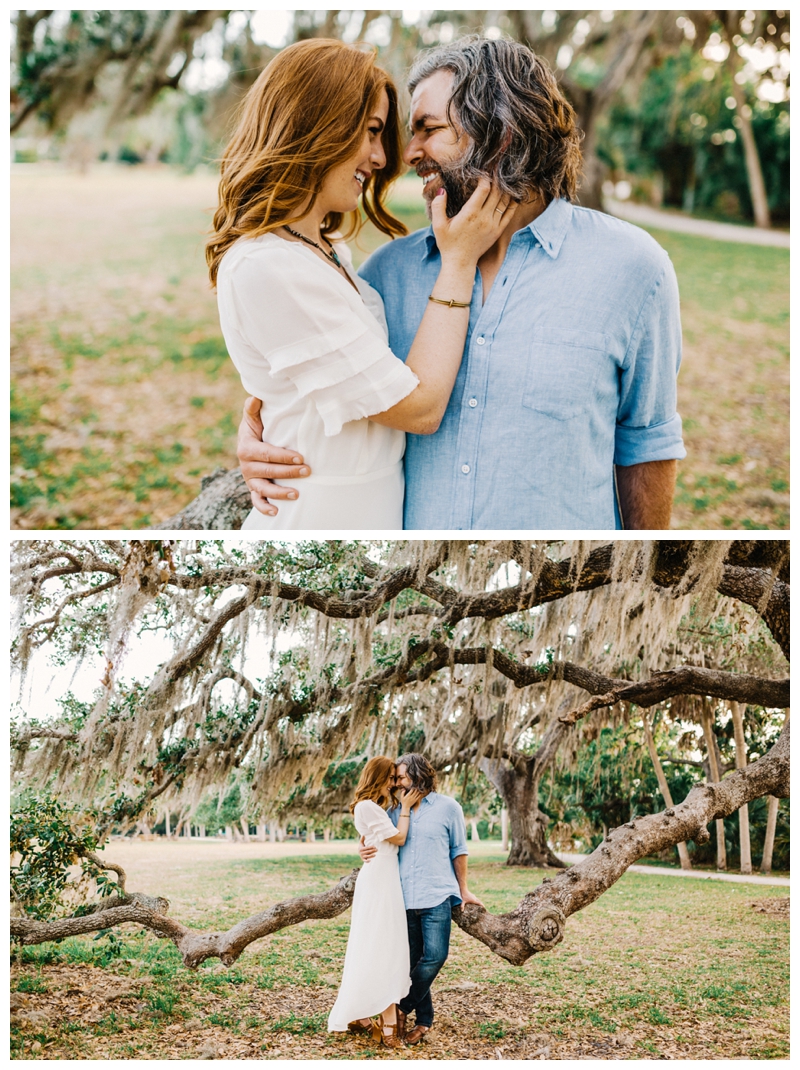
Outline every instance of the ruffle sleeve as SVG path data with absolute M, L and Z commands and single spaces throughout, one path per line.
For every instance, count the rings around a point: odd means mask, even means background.
M 256 245 L 237 257 L 225 275 L 242 335 L 267 361 L 270 376 L 287 376 L 302 397 L 312 399 L 322 420 L 326 437 L 339 433 L 344 423 L 385 411 L 411 393 L 419 383 L 415 374 L 393 354 L 380 334 L 377 322 L 373 327 L 356 312 L 341 293 L 335 277 L 329 279 L 287 243 Z
M 377 842 L 390 838 L 397 834 L 397 829 L 385 811 L 376 803 L 370 800 L 363 800 L 356 804 L 354 812 L 354 821 L 358 832 L 366 838 L 371 837 Z

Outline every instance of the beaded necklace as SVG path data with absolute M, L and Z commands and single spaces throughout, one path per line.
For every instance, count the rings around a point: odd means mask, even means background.
M 288 232 L 297 238 L 319 250 L 322 254 L 338 268 L 342 268 L 341 262 L 338 256 L 331 246 L 331 252 L 329 253 L 324 250 L 320 244 L 300 233 L 294 230 L 287 225 L 283 225 Z

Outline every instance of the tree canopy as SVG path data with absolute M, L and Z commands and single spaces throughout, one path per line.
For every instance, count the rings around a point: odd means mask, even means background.
M 676 180 L 694 191 L 696 169 L 702 173 L 696 203 L 707 205 L 704 183 L 722 174 L 753 207 L 760 225 L 768 225 L 768 201 L 784 212 L 788 164 L 781 115 L 768 106 L 754 114 L 761 83 L 769 80 L 781 94 L 788 81 L 789 12 L 572 10 L 557 11 L 296 11 L 280 33 L 265 36 L 258 21 L 263 11 L 17 11 L 13 24 L 11 132 L 38 125 L 61 137 L 75 116 L 92 108 L 102 114 L 103 144 L 128 121 L 162 105 L 177 90 L 182 106 L 167 110 L 176 126 L 168 149 L 163 138 L 119 146 L 120 158 L 132 162 L 161 152 L 187 167 L 217 157 L 235 106 L 263 66 L 285 45 L 311 37 L 334 37 L 372 44 L 400 86 L 417 51 L 465 33 L 507 34 L 529 45 L 556 70 L 584 131 L 585 164 L 581 200 L 586 207 L 601 207 L 601 185 L 610 160 L 618 166 L 622 152 L 630 171 L 643 167 L 652 143 L 674 133 L 675 109 L 671 101 L 659 108 L 654 121 L 647 118 L 657 100 L 657 87 L 649 87 L 641 101 L 638 95 L 652 74 L 681 53 L 696 53 L 706 84 L 705 99 L 690 114 L 701 117 L 677 142 L 693 156 L 690 160 L 666 146 L 654 162 L 667 173 L 667 203 L 674 203 L 671 187 Z M 608 118 L 621 110 L 635 112 L 644 126 L 636 146 L 608 131 Z M 735 115 L 716 121 L 723 100 L 733 94 Z M 672 94 L 679 101 L 684 94 L 680 83 Z
M 44 720 L 21 710 L 13 726 L 17 789 L 48 792 L 64 803 L 97 811 L 93 841 L 75 839 L 75 857 L 89 857 L 112 827 L 127 828 L 159 798 L 199 796 L 210 786 L 222 787 L 236 771 L 260 815 L 330 813 L 348 799 L 362 760 L 374 754 L 422 749 L 440 770 L 484 768 L 520 822 L 511 839 L 535 850 L 536 784 L 560 748 L 577 753 L 582 723 L 623 724 L 638 710 L 672 709 L 695 700 L 745 703 L 773 710 L 788 707 L 789 630 L 788 543 L 780 541 L 622 541 L 615 543 L 544 541 L 257 542 L 77 540 L 15 543 L 12 588 L 19 613 L 13 655 L 21 673 L 44 653 L 65 668 L 94 663 L 98 684 L 92 702 L 62 695 L 61 716 Z M 788 796 L 788 720 L 778 741 L 757 759 L 715 784 L 696 786 L 680 805 L 622 824 L 588 859 L 527 896 L 516 912 L 499 918 L 471 908 L 459 911 L 459 925 L 516 963 L 560 940 L 565 918 L 604 892 L 637 857 L 687 840 L 708 841 L 707 824 L 764 795 Z M 195 934 L 124 892 L 124 877 L 103 918 L 64 919 L 81 930 L 149 916 L 149 925 L 175 939 L 189 965 L 216 953 L 229 962 L 253 939 L 290 921 L 346 909 L 353 880 L 298 907 L 277 909 L 223 937 Z M 158 658 L 130 677 L 138 640 L 152 632 L 158 637 Z M 21 917 L 13 923 L 22 939 L 36 943 L 56 923 Z

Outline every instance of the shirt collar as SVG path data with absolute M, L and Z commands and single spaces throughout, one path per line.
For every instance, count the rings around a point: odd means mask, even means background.
M 537 240 L 548 255 L 553 259 L 557 258 L 571 222 L 573 208 L 572 203 L 556 197 L 543 212 L 518 234 L 523 236 L 527 231 Z M 423 261 L 431 257 L 437 250 L 435 237 L 432 226 L 429 226 L 425 238 L 425 250 L 422 257 Z
M 545 210 L 529 224 L 528 230 L 537 238 L 543 248 L 553 260 L 557 258 L 569 227 L 571 223 L 573 208 L 572 204 L 564 199 L 557 198 L 552 200 Z

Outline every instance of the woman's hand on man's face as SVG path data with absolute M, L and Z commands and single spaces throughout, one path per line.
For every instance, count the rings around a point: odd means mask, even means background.
M 401 789 L 401 800 L 404 806 L 410 809 L 415 805 L 423 798 L 423 794 L 417 789 L 412 787 L 407 789 Z

